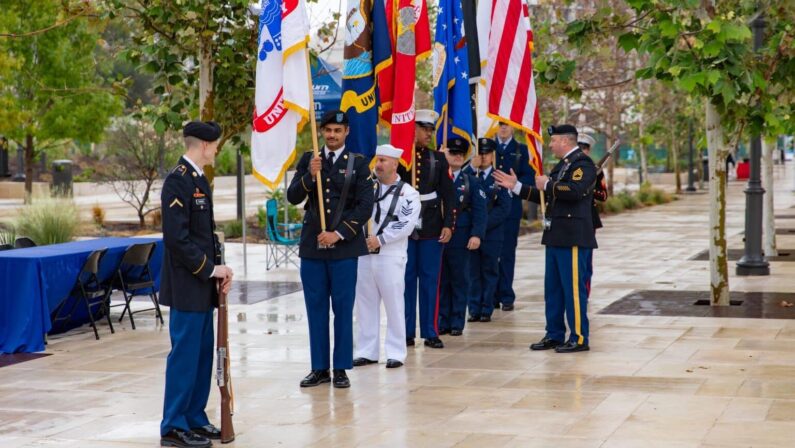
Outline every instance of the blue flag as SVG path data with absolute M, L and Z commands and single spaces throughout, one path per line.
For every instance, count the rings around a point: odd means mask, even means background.
M 342 88 L 343 92 L 339 108 L 347 113 L 351 130 L 346 140 L 346 146 L 349 150 L 370 157 L 374 156 L 377 143 L 378 106 L 378 96 L 376 92 L 376 74 L 391 64 L 391 44 L 387 26 L 384 0 L 348 0 L 346 19 L 346 26 Z
M 457 136 L 469 141 L 471 149 L 474 140 L 469 82 L 469 68 L 467 44 L 464 27 L 464 17 L 461 0 L 440 0 L 436 26 L 433 51 L 434 87 L 434 109 L 440 115 L 436 125 L 437 133 L 437 144 L 442 144 L 445 114 L 447 114 L 448 139 Z

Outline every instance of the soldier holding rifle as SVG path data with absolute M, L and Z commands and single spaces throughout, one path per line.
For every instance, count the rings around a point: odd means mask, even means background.
M 221 431 L 209 422 L 205 409 L 209 395 L 213 363 L 213 312 L 218 303 L 218 287 L 224 295 L 230 289 L 233 273 L 230 268 L 221 264 L 220 246 L 215 236 L 212 190 L 201 168 L 213 162 L 222 132 L 218 123 L 193 121 L 183 127 L 186 152 L 164 182 L 161 198 L 163 237 L 165 248 L 161 279 L 161 304 L 171 307 L 169 315 L 169 333 L 172 347 L 167 359 L 163 419 L 161 423 L 161 446 L 202 448 L 212 446 L 210 439 L 221 439 Z

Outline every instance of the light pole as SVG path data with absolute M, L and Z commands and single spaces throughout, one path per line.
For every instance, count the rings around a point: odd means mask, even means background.
M 750 148 L 750 177 L 745 191 L 746 197 L 746 206 L 744 256 L 737 262 L 736 273 L 740 276 L 761 276 L 770 274 L 769 264 L 762 253 L 762 232 L 763 198 L 765 191 L 761 185 L 761 135 L 752 136 Z M 763 14 L 760 10 L 751 22 L 754 38 L 754 51 L 757 52 L 762 48 L 765 24 Z
M 693 123 L 691 119 L 689 122 L 689 132 L 688 136 L 689 140 L 688 168 L 688 185 L 686 188 L 686 192 L 695 192 L 696 188 L 694 184 L 694 156 L 693 133 Z

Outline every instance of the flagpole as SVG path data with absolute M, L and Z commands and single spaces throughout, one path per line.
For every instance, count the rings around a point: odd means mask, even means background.
M 444 110 L 443 125 L 443 138 L 442 147 L 446 149 L 447 149 L 448 133 L 448 109 L 447 106 Z M 448 101 L 448 107 L 449 105 L 449 99 Z
M 412 144 L 411 162 L 412 178 L 412 187 L 416 189 L 417 187 L 416 164 L 416 145 Z
M 313 157 L 319 157 L 319 146 L 317 132 L 317 125 L 314 107 L 314 102 L 313 85 L 311 73 L 310 52 L 307 44 L 305 51 L 308 81 L 309 104 L 311 109 L 309 113 L 311 125 L 311 130 L 313 146 Z M 327 231 L 326 226 L 325 211 L 322 184 L 322 178 L 321 171 L 318 171 L 315 176 L 317 190 L 319 215 L 321 226 L 321 231 Z

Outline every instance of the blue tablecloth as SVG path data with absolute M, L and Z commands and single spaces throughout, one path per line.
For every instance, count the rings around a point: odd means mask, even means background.
M 157 242 L 150 264 L 151 271 L 158 289 L 163 250 L 162 240 L 158 238 L 101 238 L 97 239 L 30 248 L 9 250 L 0 252 L 0 353 L 35 352 L 44 350 L 44 335 L 51 330 L 51 314 L 69 295 L 75 283 L 76 278 L 89 254 L 95 250 L 104 248 L 108 249 L 102 260 L 99 275 L 101 281 L 110 278 L 128 246 L 138 243 Z

